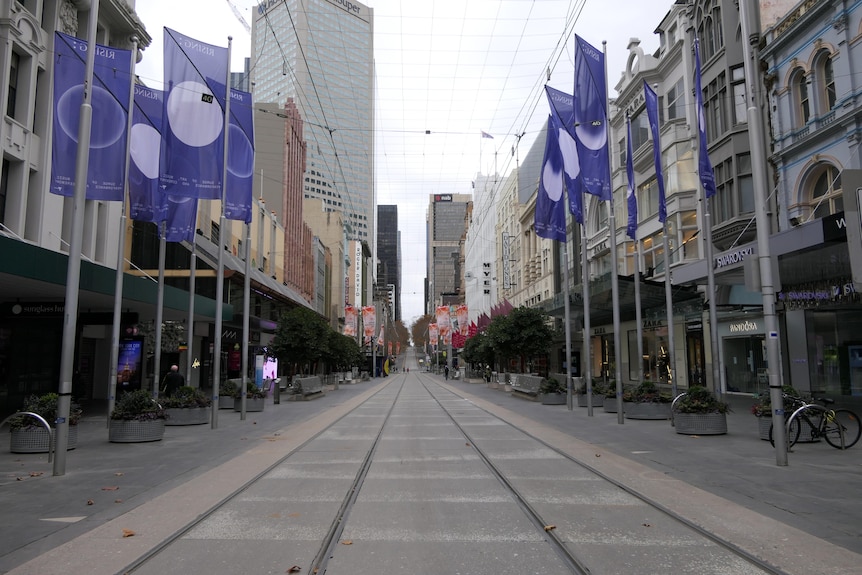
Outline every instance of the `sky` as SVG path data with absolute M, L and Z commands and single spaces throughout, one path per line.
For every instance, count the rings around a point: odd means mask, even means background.
M 638 38 L 645 53 L 654 53 L 660 42 L 654 31 L 673 4 L 673 0 L 429 0 L 419 1 L 369 0 L 364 3 L 374 9 L 374 53 L 376 73 L 375 168 L 377 203 L 397 205 L 402 255 L 402 318 L 408 326 L 424 312 L 424 299 L 426 215 L 431 193 L 470 193 L 477 173 L 508 175 L 529 150 L 550 113 L 543 88 L 546 84 L 568 93 L 573 93 L 574 33 L 601 50 L 606 41 L 610 97 L 626 65 L 630 38 Z M 250 37 L 226 0 L 137 0 L 135 10 L 153 39 L 136 70 L 146 84 L 160 89 L 162 73 L 162 30 L 165 26 L 207 43 L 225 47 L 232 36 L 232 71 L 242 71 L 244 58 L 250 57 Z M 232 4 L 250 24 L 258 2 L 235 0 Z M 482 131 L 493 138 L 481 138 Z

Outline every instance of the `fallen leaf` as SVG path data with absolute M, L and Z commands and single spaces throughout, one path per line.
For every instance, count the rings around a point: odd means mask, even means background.
M 469 447 L 471 446 L 471 445 L 468 441 L 465 445 Z
M 300 517 L 301 515 L 301 513 L 297 512 L 292 513 L 288 514 L 288 517 Z
M 555 529 L 557 527 L 554 525 L 548 525 L 544 527 L 544 530 L 547 532 Z
M 269 516 L 271 518 L 280 518 L 281 516 L 281 514 L 279 513 L 274 513 Z
M 353 544 L 352 540 L 347 539 L 342 541 L 341 544 L 346 545 L 351 545 Z
M 22 481 L 25 479 L 22 477 L 17 477 L 16 480 L 18 481 Z
M 127 529 L 123 529 L 122 532 L 122 537 L 125 538 L 131 537 L 135 535 L 135 532 L 131 530 Z
M 119 477 L 124 475 L 124 473 L 122 472 L 116 472 L 114 475 Z
M 87 501 L 87 505 L 89 506 L 94 505 L 94 501 L 92 499 L 88 499 Z
M 101 490 L 106 491 L 115 491 L 119 489 L 119 487 L 117 486 L 111 486 L 107 487 L 102 487 Z
M 124 501 L 121 499 L 117 499 L 113 502 L 117 503 L 121 503 Z
M 38 477 L 43 475 L 45 473 L 43 472 L 32 472 L 32 470 L 29 474 L 30 477 Z
M 599 458 L 597 457 L 601 457 L 601 454 L 597 453 L 596 452 L 595 457 Z
M 651 527 L 651 524 L 647 523 L 643 523 L 642 525 L 646 527 Z
M 287 570 L 286 573 L 295 573 L 301 571 L 301 567 L 297 566 L 299 565 L 294 565 Z

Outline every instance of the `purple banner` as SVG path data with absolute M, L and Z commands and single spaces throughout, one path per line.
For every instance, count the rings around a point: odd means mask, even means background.
M 251 93 L 231 89 L 231 98 L 228 146 L 227 185 L 225 191 L 225 215 L 226 219 L 243 221 L 250 224 L 252 217 L 253 178 L 254 168 L 254 143 L 253 102 Z
M 604 54 L 576 35 L 574 90 L 574 111 L 575 133 L 583 184 L 586 192 L 597 196 L 602 200 L 608 201 L 612 199 L 607 126 L 607 104 Z
M 695 48 L 695 82 L 696 110 L 698 125 L 699 142 L 698 165 L 699 177 L 707 199 L 716 194 L 716 187 L 713 169 L 708 153 L 708 147 L 705 118 L 703 104 L 701 80 L 701 70 L 699 54 L 699 39 L 695 38 L 694 46 Z
M 636 240 L 636 234 L 638 219 L 638 208 L 633 166 L 632 151 L 631 121 L 627 114 L 626 122 L 627 126 L 626 170 L 627 178 L 627 197 L 628 217 L 626 229 L 626 233 L 631 239 Z
M 563 129 L 559 134 L 558 143 L 565 167 L 566 181 L 566 188 L 568 195 L 569 209 L 578 223 L 583 224 L 583 186 L 580 176 L 580 168 L 576 143 L 574 137 L 574 117 L 573 96 L 550 87 L 546 85 L 546 92 L 552 114 L 557 125 Z
M 666 196 L 663 174 L 661 155 L 661 148 L 658 107 L 658 99 L 656 94 L 644 80 L 645 104 L 653 140 L 653 153 L 658 191 L 658 214 L 660 223 L 664 223 L 667 219 Z
M 564 189 L 564 163 L 558 140 L 559 134 L 566 132 L 558 124 L 553 115 L 549 115 L 548 119 L 546 143 L 536 202 L 534 221 L 535 232 L 539 237 L 566 242 L 566 229 Z
M 93 85 L 91 96 L 92 113 L 91 136 L 86 183 L 86 199 L 122 202 L 125 180 L 126 129 L 130 86 L 131 51 L 96 44 Z M 86 41 L 60 33 L 54 33 L 54 107 L 52 149 L 52 176 L 50 192 L 69 197 L 74 195 L 80 111 L 83 100 L 88 45 Z
M 167 242 L 179 242 L 184 241 L 192 242 L 195 236 L 197 215 L 198 199 L 181 196 L 168 195 L 166 199 L 167 211 L 165 225 L 165 238 Z
M 160 157 L 163 104 L 164 92 L 138 85 L 135 89 L 132 132 L 131 130 L 129 185 L 130 216 L 133 220 L 158 223 L 164 220 L 166 216 L 165 196 L 159 191 L 159 161 Z
M 164 32 L 164 123 L 160 178 L 162 190 L 168 195 L 207 199 L 221 199 L 223 170 L 225 104 L 228 49 L 209 45 L 165 27 Z

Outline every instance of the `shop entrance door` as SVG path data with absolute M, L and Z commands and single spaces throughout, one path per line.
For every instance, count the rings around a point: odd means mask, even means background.
M 758 385 L 758 373 L 763 373 L 767 366 L 765 348 L 765 337 L 761 334 L 744 337 L 723 339 L 723 359 L 728 392 L 757 393 L 761 391 Z

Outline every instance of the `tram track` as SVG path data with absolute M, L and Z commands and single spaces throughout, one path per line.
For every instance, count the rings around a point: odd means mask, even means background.
M 422 374 L 415 374 L 419 387 L 410 385 L 413 377 L 397 376 L 360 405 L 333 422 L 275 463 L 264 470 L 223 500 L 128 567 L 121 573 L 170 573 L 164 568 L 175 560 L 172 556 L 180 555 L 179 547 L 210 538 L 221 540 L 242 539 L 245 535 L 242 530 L 247 529 L 250 535 L 257 526 L 252 522 L 247 522 L 232 530 L 232 526 L 224 524 L 228 520 L 235 520 L 238 515 L 236 508 L 249 502 L 263 501 L 262 509 L 285 509 L 277 513 L 272 512 L 271 517 L 279 516 L 278 521 L 271 521 L 275 526 L 284 525 L 285 533 L 272 532 L 279 541 L 291 541 L 292 533 L 283 516 L 300 514 L 298 512 L 286 513 L 299 505 L 289 496 L 262 497 L 260 491 L 273 491 L 258 484 L 280 477 L 288 479 L 282 485 L 291 485 L 290 480 L 297 476 L 302 483 L 305 474 L 313 481 L 327 476 L 328 465 L 337 472 L 329 472 L 330 478 L 346 485 L 340 496 L 332 492 L 319 501 L 318 505 L 332 510 L 326 523 L 319 519 L 313 524 L 306 525 L 307 538 L 304 553 L 308 560 L 293 564 L 294 558 L 284 551 L 284 558 L 277 558 L 283 565 L 294 564 L 299 572 L 317 575 L 326 575 L 332 565 L 332 575 L 343 573 L 365 573 L 356 562 L 362 555 L 354 549 L 339 544 L 344 542 L 345 532 L 357 542 L 365 542 L 362 537 L 378 538 L 376 545 L 383 550 L 388 549 L 386 540 L 401 541 L 403 546 L 415 540 L 402 535 L 400 531 L 393 529 L 386 530 L 369 527 L 369 511 L 375 504 L 376 499 L 370 495 L 360 505 L 359 515 L 353 523 L 351 514 L 366 492 L 372 493 L 385 491 L 390 484 L 386 483 L 387 471 L 401 457 L 405 468 L 419 460 L 434 466 L 434 462 L 445 462 L 452 459 L 472 461 L 472 457 L 463 454 L 455 456 L 447 455 L 448 459 L 440 457 L 435 451 L 424 460 L 419 456 L 410 456 L 410 450 L 415 443 L 427 441 L 432 444 L 433 437 L 419 436 L 410 441 L 407 423 L 388 429 L 393 421 L 393 415 L 398 409 L 401 420 L 409 420 L 412 413 L 414 422 L 419 422 L 424 417 L 435 422 L 424 430 L 440 429 L 440 442 L 446 445 L 436 449 L 453 449 L 452 433 L 444 433 L 443 416 L 464 440 L 464 445 L 479 461 L 515 504 L 534 531 L 535 535 L 528 535 L 520 528 L 510 528 L 511 533 L 521 533 L 508 546 L 523 544 L 519 539 L 532 541 L 531 546 L 543 542 L 546 555 L 554 555 L 565 570 L 574 574 L 599 573 L 610 572 L 608 566 L 623 557 L 623 542 L 608 558 L 601 554 L 609 548 L 606 542 L 591 540 L 575 528 L 578 520 L 560 520 L 565 515 L 560 512 L 576 509 L 581 513 L 581 508 L 576 506 L 567 507 L 571 494 L 541 477 L 530 477 L 531 473 L 524 473 L 523 469 L 535 466 L 538 474 L 543 468 L 552 469 L 554 473 L 568 473 L 562 465 L 576 466 L 583 470 L 582 474 L 590 474 L 579 479 L 578 487 L 586 486 L 594 491 L 603 491 L 612 502 L 605 506 L 621 516 L 632 511 L 642 516 L 660 513 L 667 519 L 660 521 L 665 528 L 673 532 L 676 539 L 671 547 L 661 553 L 688 555 L 708 544 L 711 557 L 722 556 L 716 549 L 736 557 L 733 561 L 745 563 L 746 568 L 719 572 L 748 573 L 768 573 L 776 575 L 786 575 L 782 571 L 768 564 L 730 542 L 704 529 L 634 489 L 617 481 L 593 467 L 569 455 L 525 430 L 474 404 L 448 387 L 440 384 L 436 379 Z M 460 537 L 465 537 L 455 528 L 452 533 L 442 537 L 435 535 L 439 530 L 421 537 L 425 546 L 430 546 L 438 553 Z M 326 458 L 314 459 L 322 453 L 328 457 L 341 451 L 331 443 L 345 440 L 343 435 L 357 429 L 356 436 L 350 445 L 362 443 L 361 448 L 350 448 L 350 456 L 341 458 L 332 456 L 336 463 L 330 464 Z M 418 497 L 406 491 L 399 496 L 396 492 L 390 499 L 400 501 L 399 497 L 413 503 L 412 507 L 423 507 L 427 504 L 433 504 L 434 497 L 430 494 L 417 505 L 414 500 Z M 503 437 L 512 438 L 519 447 L 514 451 L 507 452 L 500 446 L 505 444 L 487 432 L 492 429 Z M 649 532 L 646 543 L 627 542 L 635 558 L 640 551 L 637 545 L 658 545 L 661 540 Z M 492 546 L 494 541 L 504 541 L 514 536 L 508 533 L 504 535 L 490 534 L 490 543 L 474 542 L 478 546 Z M 535 460 L 525 459 L 519 454 L 531 449 L 535 452 L 546 452 L 554 455 L 537 455 Z M 611 490 L 616 490 L 637 501 L 637 506 L 627 501 L 621 506 L 618 502 L 625 497 L 618 495 L 607 495 Z M 404 455 L 392 455 L 392 445 L 405 440 Z M 584 507 L 598 516 L 601 512 L 603 505 Z M 407 411 L 410 402 L 422 405 L 422 411 Z M 382 503 L 377 503 L 381 508 L 397 504 L 388 502 L 385 497 Z M 401 396 L 406 386 L 412 388 L 407 398 Z M 681 570 L 677 572 L 707 573 L 712 571 L 690 570 Z M 368 572 L 407 572 L 399 569 L 382 570 Z M 410 519 L 409 524 L 420 524 L 422 517 Z M 403 484 L 416 475 L 404 474 Z M 386 445 L 387 454 L 380 455 L 381 445 Z M 419 477 L 428 475 L 421 464 Z M 667 527 L 667 521 L 674 522 L 678 527 Z M 613 572 L 648 572 L 644 571 L 628 571 L 618 569 Z M 481 487 L 486 493 L 494 490 L 490 487 Z M 445 504 L 437 503 L 438 509 L 446 509 Z M 258 510 L 258 522 L 266 523 L 266 519 L 261 519 Z M 339 465 L 346 465 L 350 471 L 342 470 Z M 367 481 L 371 481 L 370 492 L 366 489 Z M 465 539 L 469 545 L 472 535 L 468 535 Z M 467 415 L 465 406 L 470 406 L 471 412 Z M 312 555 L 309 550 L 312 546 L 317 550 Z M 247 572 L 276 572 L 251 570 Z M 322 471 L 315 470 L 314 466 L 320 466 Z M 305 460 L 299 457 L 305 453 Z M 567 489 L 572 484 L 564 484 Z M 701 539 L 709 543 L 697 542 Z M 377 473 L 372 472 L 376 465 Z M 362 548 L 361 544 L 352 547 Z M 444 477 L 442 470 L 438 475 Z M 539 547 L 537 553 L 543 553 Z M 364 408 L 368 413 L 361 412 Z M 614 548 L 613 540 L 610 547 Z M 381 514 L 386 515 L 385 509 Z M 444 511 L 437 512 L 444 515 Z

